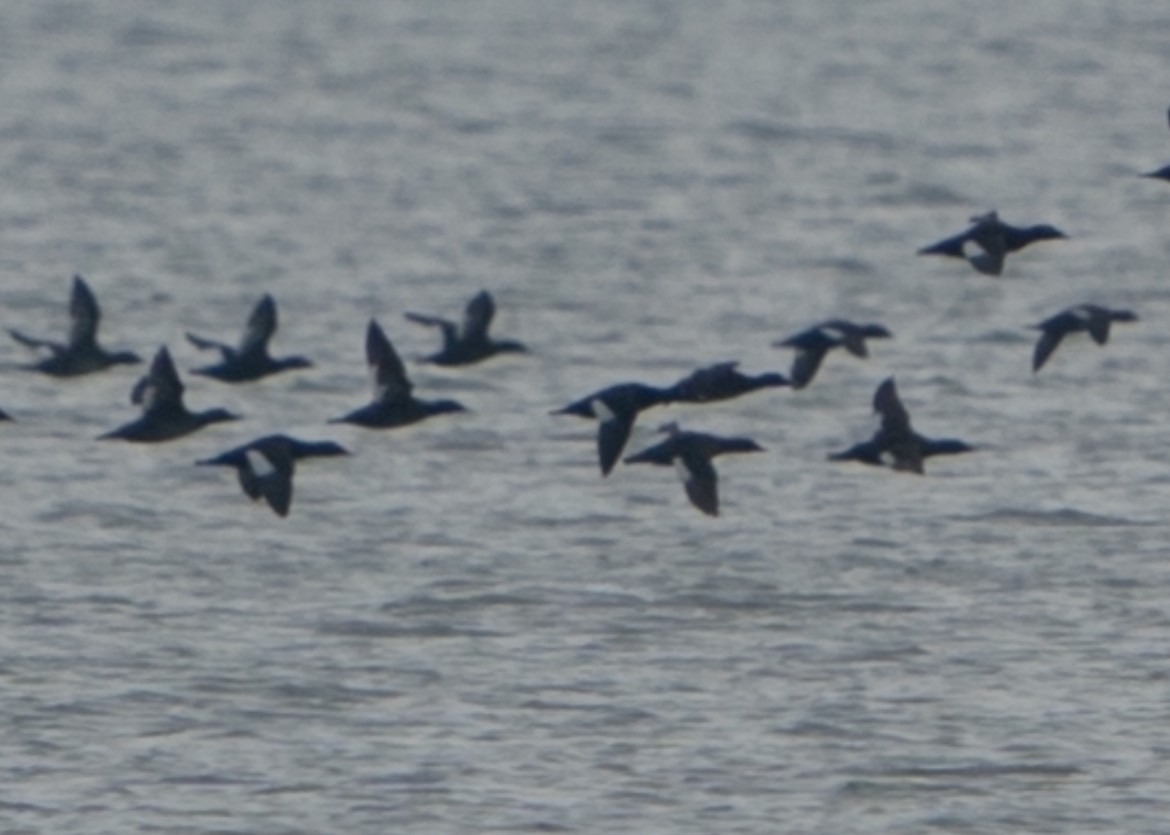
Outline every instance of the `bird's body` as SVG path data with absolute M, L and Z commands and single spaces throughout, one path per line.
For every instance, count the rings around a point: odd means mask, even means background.
M 738 362 L 724 362 L 698 369 L 672 386 L 669 391 L 672 402 L 705 403 L 735 398 L 768 387 L 780 387 L 789 385 L 789 381 L 779 373 L 768 372 L 758 375 L 746 375 L 738 370 Z
M 605 388 L 551 413 L 598 419 L 598 452 L 601 471 L 604 476 L 609 474 L 619 458 L 627 442 L 638 414 L 645 409 L 671 402 L 672 393 L 668 390 L 639 383 L 622 383 Z
M 889 338 L 893 336 L 885 326 L 875 323 L 859 324 L 845 320 L 834 319 L 823 322 L 795 335 L 773 343 L 773 347 L 785 347 L 794 348 L 796 352 L 790 372 L 791 385 L 795 389 L 802 389 L 811 382 L 828 352 L 840 346 L 857 358 L 865 358 L 869 355 L 865 339 L 874 338 Z
M 495 340 L 489 334 L 490 325 L 495 313 L 495 303 L 488 291 L 482 291 L 468 302 L 461 325 L 439 317 L 416 313 L 405 313 L 406 318 L 418 324 L 440 328 L 443 338 L 443 345 L 440 351 L 426 358 L 427 362 L 450 366 L 472 364 L 504 352 L 523 353 L 528 349 L 521 343 L 513 340 Z
M 412 384 L 407 376 L 402 361 L 377 322 L 371 319 L 367 330 L 366 345 L 367 360 L 373 377 L 373 398 L 370 403 L 330 422 L 354 424 L 368 428 L 393 428 L 409 425 L 439 414 L 466 411 L 465 407 L 453 400 L 424 401 L 414 397 Z
M 970 218 L 971 226 L 965 231 L 918 250 L 918 255 L 939 255 L 968 261 L 975 270 L 985 275 L 998 276 L 1002 274 L 1007 255 L 1018 251 L 1033 243 L 1040 241 L 1066 239 L 1066 235 L 1052 225 L 1042 224 L 1018 228 L 999 219 L 997 212 L 990 212 Z
M 269 353 L 268 344 L 278 326 L 277 310 L 274 299 L 266 293 L 251 312 L 238 347 L 203 338 L 188 331 L 187 339 L 200 350 L 219 350 L 222 360 L 214 365 L 193 369 L 192 373 L 210 377 L 229 383 L 252 381 L 287 370 L 312 367 L 311 361 L 300 356 L 275 359 Z
M 209 459 L 200 460 L 196 464 L 212 466 L 230 466 L 236 470 L 239 482 L 245 494 L 253 500 L 263 499 L 278 516 L 287 517 L 291 505 L 295 462 L 304 458 L 349 455 L 348 450 L 331 441 L 307 442 L 279 434 L 262 437 Z
M 132 390 L 131 402 L 142 407 L 141 417 L 101 436 L 100 439 L 118 439 L 136 442 L 160 442 L 179 438 L 214 423 L 239 419 L 237 415 L 218 408 L 200 412 L 190 412 L 183 403 L 184 387 L 178 376 L 168 350 L 164 347 L 159 349 L 146 376 L 140 379 Z
M 73 278 L 69 309 L 71 325 L 67 340 L 63 343 L 28 336 L 19 330 L 10 329 L 10 335 L 28 348 L 48 350 L 50 355 L 27 368 L 58 377 L 71 377 L 97 372 L 118 364 L 135 364 L 141 362 L 141 358 L 132 352 L 108 352 L 101 347 L 97 340 L 97 333 L 101 318 L 101 312 L 95 296 L 82 277 L 78 275 Z
M 1103 345 L 1108 341 L 1111 324 L 1115 322 L 1132 322 L 1137 320 L 1136 314 L 1128 310 L 1116 310 L 1093 304 L 1082 304 L 1067 309 L 1033 326 L 1041 331 L 1041 336 L 1034 349 L 1032 366 L 1034 373 L 1039 371 L 1067 335 L 1080 332 L 1087 332 L 1098 345 Z
M 717 474 L 711 460 L 720 454 L 763 451 L 762 447 L 751 439 L 738 437 L 731 438 L 681 430 L 676 423 L 669 423 L 661 429 L 669 434 L 667 439 L 638 453 L 624 458 L 626 464 L 647 463 L 662 466 L 674 466 L 678 472 L 689 500 L 697 509 L 708 515 L 717 516 L 719 511 Z

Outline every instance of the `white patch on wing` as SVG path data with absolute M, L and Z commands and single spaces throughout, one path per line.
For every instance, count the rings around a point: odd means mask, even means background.
M 275 472 L 275 468 L 265 455 L 254 449 L 249 449 L 244 453 L 249 466 L 257 478 L 264 478 L 270 476 Z
M 673 457 L 672 463 L 676 472 L 683 483 L 685 484 L 689 482 L 694 478 L 693 474 L 686 465 L 682 457 Z
M 612 409 L 600 398 L 594 398 L 590 403 L 590 407 L 595 417 L 604 422 L 613 421 L 616 416 Z

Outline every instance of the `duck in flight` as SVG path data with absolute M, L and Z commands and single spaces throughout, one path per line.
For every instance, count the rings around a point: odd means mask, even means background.
M 210 377 L 229 383 L 252 381 L 287 370 L 312 367 L 311 361 L 304 357 L 297 356 L 275 359 L 269 354 L 268 344 L 278 326 L 277 309 L 274 299 L 268 294 L 264 294 L 251 312 L 239 344 L 235 347 L 199 336 L 190 332 L 186 333 L 188 340 L 200 350 L 218 350 L 221 354 L 221 362 L 210 366 L 194 369 L 192 373 Z
M 28 336 L 18 330 L 10 329 L 11 336 L 26 347 L 37 349 L 47 349 L 51 355 L 26 368 L 53 376 L 64 377 L 78 376 L 103 370 L 114 365 L 140 363 L 142 358 L 131 352 L 107 352 L 97 343 L 97 332 L 101 317 L 100 309 L 93 293 L 81 275 L 74 275 L 69 306 L 71 324 L 67 341 L 62 343 Z
M 163 442 L 187 435 L 213 423 L 236 420 L 240 417 L 220 407 L 201 412 L 190 412 L 183 403 L 184 388 L 165 345 L 156 353 L 148 373 L 132 388 L 131 401 L 142 408 L 141 417 L 101 436 L 100 439 L 119 439 L 136 442 Z
M 1139 318 L 1132 311 L 1121 309 L 1116 310 L 1093 304 L 1081 304 L 1067 309 L 1033 326 L 1042 332 L 1034 350 L 1032 366 L 1034 373 L 1039 371 L 1067 335 L 1079 332 L 1087 332 L 1098 345 L 1103 345 L 1108 341 L 1111 324 L 1115 322 L 1134 322 Z
M 724 437 L 703 433 L 681 430 L 677 423 L 672 422 L 660 427 L 660 431 L 667 433 L 668 437 L 664 441 L 623 459 L 626 464 L 647 463 L 662 466 L 674 466 L 682 480 L 686 494 L 692 505 L 705 514 L 717 517 L 719 510 L 718 477 L 711 460 L 720 454 L 764 451 L 762 447 L 752 439 L 740 437 Z
M 790 372 L 791 385 L 795 389 L 802 389 L 812 381 L 827 353 L 834 348 L 841 347 L 857 358 L 866 358 L 868 354 L 866 339 L 877 338 L 891 338 L 892 334 L 885 326 L 876 323 L 858 324 L 845 320 L 836 319 L 823 322 L 786 339 L 773 342 L 773 347 L 785 347 L 797 349 Z
M 643 410 L 672 402 L 672 391 L 640 383 L 631 382 L 609 386 L 550 413 L 554 415 L 569 414 L 584 418 L 593 418 L 599 421 L 597 442 L 599 463 L 602 475 L 606 476 L 611 472 L 627 442 L 638 415 Z
M 986 275 L 1001 276 L 1007 255 L 1016 252 L 1037 241 L 1067 239 L 1066 235 L 1052 225 L 1040 224 L 1027 227 L 1017 227 L 999 220 L 997 212 L 993 210 L 983 215 L 970 217 L 971 226 L 965 231 L 918 250 L 918 255 L 938 255 L 967 260 L 976 271 Z
M 971 452 L 975 448 L 958 439 L 930 439 L 913 430 L 908 412 L 900 401 L 893 378 L 889 378 L 879 385 L 873 399 L 873 410 L 881 416 L 881 425 L 871 440 L 857 444 L 842 452 L 829 455 L 829 461 L 856 461 L 875 466 L 890 465 L 894 470 L 923 474 L 925 459 L 937 455 Z
M 263 499 L 279 517 L 287 517 L 291 506 L 295 462 L 305 458 L 349 455 L 348 450 L 333 441 L 305 442 L 280 433 L 260 438 L 211 458 L 197 461 L 198 466 L 230 466 L 236 470 L 239 482 L 245 494 L 254 501 Z
M 461 325 L 436 316 L 409 312 L 404 315 L 409 320 L 426 326 L 439 327 L 444 342 L 440 351 L 428 357 L 423 361 L 450 366 L 472 364 L 504 352 L 526 352 L 526 347 L 522 343 L 512 340 L 493 340 L 488 333 L 495 311 L 495 305 L 492 295 L 485 290 L 480 292 L 467 303 Z
M 373 398 L 370 403 L 341 417 L 332 419 L 329 423 L 348 423 L 370 428 L 395 428 L 415 423 L 439 414 L 467 411 L 463 405 L 453 400 L 424 401 L 413 396 L 413 385 L 407 376 L 401 359 L 377 322 L 371 318 L 366 334 L 366 357 L 373 379 Z
M 698 369 L 676 383 L 669 389 L 671 402 L 706 403 L 735 398 L 767 387 L 781 387 L 790 385 L 789 380 L 782 375 L 774 372 L 767 372 L 757 375 L 747 375 L 738 370 L 739 362 L 724 362 Z

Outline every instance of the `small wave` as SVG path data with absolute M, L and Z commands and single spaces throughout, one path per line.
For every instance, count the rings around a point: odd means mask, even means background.
M 465 638 L 506 637 L 505 633 L 495 631 L 454 626 L 446 623 L 398 624 L 359 620 L 347 620 L 322 623 L 316 629 L 317 634 L 333 637 L 364 637 L 393 639 L 402 638 L 414 639 L 423 638 Z
M 1151 522 L 1129 519 L 1124 517 L 1096 514 L 1071 508 L 1063 508 L 1049 511 L 1011 508 L 1001 508 L 987 513 L 970 516 L 956 517 L 965 521 L 1010 523 L 1025 525 L 1067 527 L 1108 527 L 1143 526 L 1152 524 Z

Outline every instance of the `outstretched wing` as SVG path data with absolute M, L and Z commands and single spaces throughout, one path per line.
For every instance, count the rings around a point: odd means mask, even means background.
M 1034 352 L 1032 366 L 1034 373 L 1039 371 L 1060 344 L 1066 334 L 1065 330 L 1044 329 L 1035 347 Z
M 190 332 L 186 332 L 186 336 L 189 342 L 197 348 L 201 350 L 210 350 L 212 349 L 220 351 L 225 361 L 230 360 L 235 357 L 236 351 L 232 346 L 202 337 Z
M 718 516 L 718 506 L 717 473 L 709 459 L 700 454 L 690 454 L 684 453 L 674 459 L 677 470 L 683 483 L 686 494 L 693 505 L 702 512 L 711 516 Z
M 412 390 L 412 385 L 407 376 L 401 359 L 377 322 L 372 319 L 368 325 L 366 344 L 367 361 L 373 378 L 373 399 L 379 402 L 390 403 L 408 398 Z
M 278 326 L 277 311 L 274 299 L 268 294 L 264 294 L 255 306 L 248 319 L 238 349 L 240 355 L 247 355 L 256 351 L 263 351 Z
M 57 342 L 28 336 L 14 329 L 9 329 L 10 335 L 21 344 L 33 349 L 47 349 L 54 354 L 60 354 L 65 350 L 65 346 Z
M 448 349 L 454 346 L 458 341 L 458 329 L 455 323 L 437 316 L 408 312 L 404 316 L 409 320 L 422 325 L 440 328 L 442 333 L 444 348 Z
M 819 346 L 815 347 L 798 349 L 793 361 L 790 371 L 793 389 L 801 389 L 808 385 L 815 376 L 827 352 L 827 347 Z
M 911 424 L 909 414 L 901 402 L 896 389 L 894 378 L 891 377 L 884 381 L 875 392 L 873 403 L 873 410 L 882 416 L 882 431 L 895 433 L 908 432 Z
M 88 345 L 94 343 L 100 318 L 100 309 L 93 293 L 80 275 L 74 275 L 69 310 L 71 321 L 68 343 L 71 346 Z
M 182 406 L 182 398 L 184 387 L 179 378 L 173 362 L 165 345 L 156 353 L 148 373 L 137 382 L 131 393 L 131 401 L 135 404 L 141 406 L 144 412 L 148 413 Z
M 469 341 L 478 341 L 486 339 L 489 328 L 495 313 L 494 299 L 486 290 L 479 293 L 469 301 L 465 309 L 461 334 L 463 339 Z

